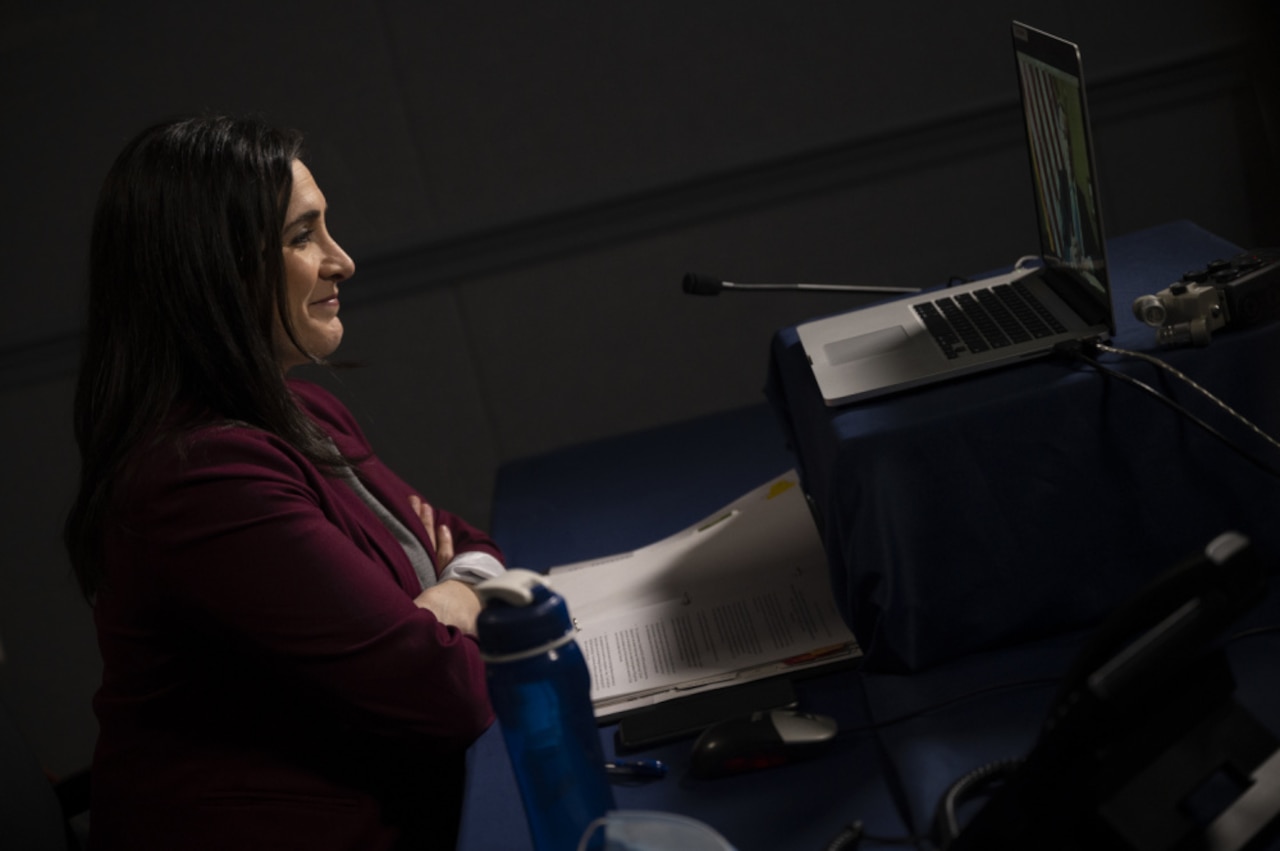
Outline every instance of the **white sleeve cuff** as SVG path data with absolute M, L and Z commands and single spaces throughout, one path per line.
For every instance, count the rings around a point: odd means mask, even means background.
M 473 585 L 502 574 L 506 569 L 499 560 L 487 553 L 476 551 L 467 551 L 457 555 L 447 564 L 438 581 L 457 580 L 469 585 Z

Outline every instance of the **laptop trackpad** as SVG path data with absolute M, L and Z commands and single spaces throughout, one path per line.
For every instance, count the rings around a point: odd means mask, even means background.
M 828 343 L 822 348 L 830 365 L 837 365 L 885 353 L 902 346 L 908 341 L 908 334 L 902 326 L 893 326 Z

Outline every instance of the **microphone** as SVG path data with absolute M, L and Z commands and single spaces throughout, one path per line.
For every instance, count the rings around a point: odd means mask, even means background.
M 710 296 L 718 295 L 723 289 L 730 289 L 748 291 L 777 291 L 782 290 L 836 292 L 892 293 L 919 293 L 921 288 L 880 286 L 845 285 L 802 283 L 735 283 L 716 279 L 710 276 L 692 272 L 685 275 L 682 282 L 683 290 L 686 294 Z

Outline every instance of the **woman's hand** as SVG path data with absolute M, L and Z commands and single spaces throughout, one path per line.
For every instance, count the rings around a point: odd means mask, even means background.
M 470 586 L 458 580 L 445 580 L 423 591 L 414 601 L 416 605 L 433 613 L 438 621 L 448 626 L 452 626 L 469 635 L 476 635 L 476 619 L 481 610 L 480 600 Z
M 431 506 L 416 495 L 410 495 L 410 501 L 411 507 L 423 523 L 429 538 L 436 552 L 437 564 L 437 573 L 443 570 L 455 556 L 454 547 L 451 530 L 443 524 L 436 526 L 434 512 Z
M 441 623 L 452 626 L 469 635 L 476 635 L 476 619 L 481 609 L 480 601 L 469 585 L 457 580 L 446 580 L 424 590 L 413 602 L 420 607 L 432 612 Z M 432 507 L 416 495 L 410 495 L 411 507 L 421 520 L 436 551 L 437 571 L 442 571 L 455 556 L 452 534 L 449 528 L 442 524 L 437 526 Z

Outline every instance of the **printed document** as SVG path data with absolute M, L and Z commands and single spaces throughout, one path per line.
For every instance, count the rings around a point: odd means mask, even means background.
M 552 588 L 566 599 L 592 679 L 592 697 L 598 720 L 683 695 L 851 660 L 861 655 L 857 643 L 834 606 L 826 557 L 794 471 L 765 484 L 684 531 L 634 552 L 553 568 L 549 577 Z

